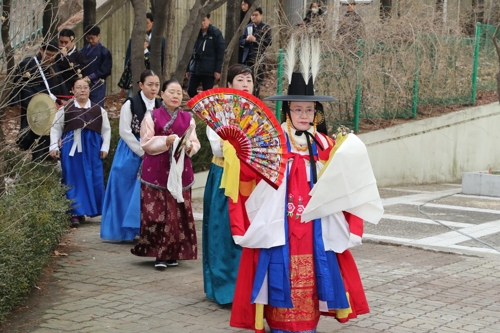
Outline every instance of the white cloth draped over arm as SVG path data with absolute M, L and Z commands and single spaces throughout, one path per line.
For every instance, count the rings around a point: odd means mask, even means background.
M 145 152 L 151 155 L 157 155 L 166 151 L 171 147 L 166 145 L 167 140 L 167 136 L 155 136 L 154 123 L 150 112 L 146 114 L 141 125 L 141 146 Z M 190 152 L 188 156 L 192 156 L 199 151 L 201 145 L 197 137 L 195 128 L 196 128 L 195 120 L 191 117 L 190 125 L 194 127 L 194 128 L 189 139 L 192 141 L 192 147 Z
M 57 152 L 59 149 L 59 141 L 61 138 L 63 133 L 64 127 L 64 123 L 65 119 L 64 114 L 64 108 L 60 108 L 56 113 L 53 122 L 53 124 L 50 131 L 50 151 L 56 150 Z
M 218 135 L 213 129 L 208 126 L 206 128 L 206 134 L 211 146 L 212 152 L 214 156 L 221 158 L 223 158 L 223 154 L 221 146 L 221 139 Z
M 108 116 L 106 111 L 102 108 L 101 109 L 102 123 L 101 130 L 101 134 L 103 141 L 102 145 L 101 146 L 101 151 L 106 152 L 106 154 L 109 150 L 111 137 L 111 128 Z
M 310 193 L 311 198 L 302 215 L 302 221 L 306 221 L 327 216 L 333 214 L 344 211 L 349 212 L 366 221 L 376 224 L 381 218 L 384 211 L 377 187 L 376 182 L 366 148 L 362 141 L 355 134 L 349 134 L 347 138 L 337 150 L 315 186 Z
M 119 127 L 119 134 L 121 138 L 134 153 L 140 157 L 144 154 L 144 150 L 142 148 L 140 143 L 132 132 L 131 123 L 132 123 L 133 115 L 130 106 L 132 105 L 129 99 L 123 105 L 120 112 Z

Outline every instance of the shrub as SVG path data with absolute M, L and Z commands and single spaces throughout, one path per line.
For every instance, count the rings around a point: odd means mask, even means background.
M 200 149 L 192 158 L 192 164 L 194 172 L 199 172 L 204 171 L 209 169 L 212 159 L 212 153 L 209 141 L 206 134 L 206 125 L 198 116 L 193 116 L 196 122 L 196 133 L 201 145 Z
M 59 242 L 67 227 L 71 205 L 70 201 L 66 199 L 65 188 L 60 182 L 60 175 L 51 164 L 35 165 L 31 163 L 26 163 L 15 171 L 20 175 L 15 184 L 15 188 L 9 188 L 7 193 L 0 198 L 0 324 L 4 319 L 11 309 L 22 301 L 40 276 L 43 268 L 50 260 L 49 255 Z M 8 172 L 12 174 L 12 169 Z

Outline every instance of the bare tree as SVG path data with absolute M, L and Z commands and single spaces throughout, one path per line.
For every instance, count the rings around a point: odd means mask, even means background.
M 154 23 L 152 31 L 152 35 L 150 45 L 151 53 L 150 62 L 151 68 L 155 73 L 159 73 L 160 78 L 163 78 L 164 74 L 165 61 L 162 65 L 161 59 L 164 55 L 161 54 L 162 50 L 161 46 L 162 44 L 163 33 L 166 29 L 167 25 L 167 21 L 168 9 L 173 1 L 174 0 L 166 0 L 154 2 Z
M 96 0 L 84 0 L 83 3 L 83 26 L 84 28 L 90 25 L 95 25 L 97 20 L 97 16 L 96 12 L 97 12 Z M 85 45 L 88 43 L 85 39 L 84 41 Z
M 51 39 L 55 35 L 57 31 L 58 21 L 57 15 L 58 7 L 58 0 L 47 0 L 45 6 L 43 17 L 43 30 L 42 35 L 43 33 L 44 38 Z
M 183 78 L 196 41 L 198 34 L 199 24 L 206 15 L 207 14 L 225 4 L 228 0 L 196 0 L 191 10 L 187 21 L 181 33 L 181 43 L 178 51 L 177 64 L 174 75 L 178 79 Z
M 4 51 L 3 54 L 6 58 L 7 68 L 7 73 L 10 73 L 14 70 L 15 64 L 11 42 L 9 35 L 10 25 L 11 0 L 4 0 L 2 4 L 2 17 L 4 18 L 2 22 L 2 29 L 1 34 L 3 47 Z M 1 84 L 0 100 L 6 100 L 10 94 L 11 89 L 7 88 L 11 85 Z M 5 167 L 4 158 L 5 150 L 0 148 L 0 175 L 3 175 L 5 171 Z M 3 130 L 3 121 L 0 121 L 0 147 L 5 147 L 5 134 Z M 4 119 L 5 111 L 5 105 L 0 110 L 0 120 Z M 5 188 L 4 186 L 0 186 L 0 197 L 4 194 Z
M 492 25 L 496 25 L 500 23 L 500 2 L 498 1 L 492 0 L 491 3 L 489 13 L 488 24 Z
M 499 35 L 500 29 L 500 23 L 496 28 L 493 34 L 491 34 L 486 30 L 489 35 L 493 41 L 498 58 L 498 63 L 499 69 L 497 75 L 496 73 L 497 93 L 497 97 L 500 104 L 500 45 L 498 41 L 499 38 L 500 40 L 500 33 Z
M 138 84 L 137 82 L 141 74 L 145 70 L 144 57 L 144 43 L 146 31 L 145 21 L 146 13 L 146 8 L 144 0 L 130 0 L 134 9 L 134 25 L 132 30 L 131 43 L 131 57 L 130 59 L 132 72 L 133 84 L 133 90 L 136 94 L 139 90 Z
M 226 7 L 225 27 L 225 31 L 224 38 L 225 36 L 226 47 L 229 45 L 234 35 L 239 35 L 237 30 L 239 23 L 240 15 L 237 14 L 241 12 L 240 3 L 236 1 L 228 1 Z M 238 59 L 238 53 L 233 53 L 232 51 L 232 55 L 229 59 L 230 65 L 237 63 Z
M 173 62 L 174 48 L 174 38 L 175 14 L 175 1 L 169 0 L 169 5 L 166 11 L 166 18 L 167 22 L 166 29 L 167 32 L 166 37 L 166 46 L 164 52 L 164 73 L 162 79 L 165 80 L 173 76 L 176 67 Z
M 256 0 L 249 9 L 246 14 L 244 18 L 238 27 L 231 40 L 227 45 L 224 55 L 224 59 L 223 63 L 220 86 L 226 87 L 227 83 L 227 76 L 228 68 L 230 64 L 230 60 L 234 51 L 235 47 L 239 44 L 239 38 L 242 34 L 244 29 L 248 22 L 252 13 L 260 4 L 262 0 Z

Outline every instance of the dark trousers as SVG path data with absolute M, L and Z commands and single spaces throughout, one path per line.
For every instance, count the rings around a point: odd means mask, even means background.
M 264 74 L 265 66 L 261 61 L 257 66 L 254 61 L 246 60 L 244 64 L 252 69 L 255 78 L 254 83 L 254 88 L 253 95 L 259 98 L 260 91 L 260 87 L 264 79 Z
M 197 89 L 200 83 L 201 83 L 203 88 L 201 89 L 204 91 L 213 88 L 215 79 L 216 78 L 212 75 L 195 75 L 191 73 L 189 77 L 188 86 L 187 90 L 188 94 L 191 98 L 198 94 Z
M 100 105 L 103 109 L 104 107 L 104 101 L 106 94 L 106 81 L 102 82 L 100 80 L 90 85 L 90 94 L 89 99 L 93 102 Z

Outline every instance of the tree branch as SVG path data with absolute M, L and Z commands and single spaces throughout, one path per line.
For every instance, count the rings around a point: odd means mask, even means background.
M 198 34 L 200 28 L 200 24 L 204 17 L 210 12 L 218 8 L 227 2 L 229 0 L 197 0 L 190 11 L 189 17 L 182 31 L 180 41 L 186 43 L 182 43 L 178 51 L 177 64 L 174 76 L 181 81 L 186 72 L 186 68 L 192 53 L 192 50 L 195 44 Z
M 253 12 L 260 4 L 262 0 L 256 0 L 248 10 L 244 18 L 240 24 L 238 28 L 230 42 L 227 46 L 224 55 L 223 65 L 222 69 L 220 87 L 226 87 L 227 83 L 227 74 L 230 61 L 235 48 L 239 44 L 239 39 L 243 32 L 243 30 L 247 24 Z
M 146 31 L 145 23 L 146 17 L 146 8 L 144 0 L 130 0 L 134 9 L 134 24 L 132 32 L 131 41 L 131 54 L 130 63 L 132 71 L 133 87 L 134 94 L 139 91 L 138 81 L 142 73 L 145 69 L 144 56 L 144 43 Z
M 152 30 L 152 35 L 150 43 L 150 60 L 151 70 L 159 75 L 160 79 L 163 77 L 165 68 L 165 61 L 162 65 L 161 59 L 164 55 L 162 53 L 162 43 L 163 33 L 166 29 L 167 25 L 167 9 L 172 1 L 173 0 L 162 0 L 164 1 L 159 1 L 154 4 L 154 24 Z

